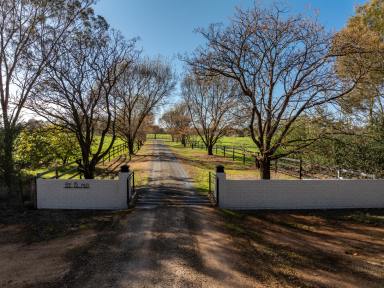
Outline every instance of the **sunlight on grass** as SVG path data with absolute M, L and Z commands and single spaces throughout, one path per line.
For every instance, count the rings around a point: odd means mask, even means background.
M 236 157 L 234 162 L 230 156 L 230 158 L 217 155 L 209 156 L 205 150 L 188 147 L 184 147 L 181 143 L 168 141 L 163 142 L 169 146 L 173 153 L 177 155 L 182 162 L 189 175 L 194 179 L 194 187 L 200 194 L 207 194 L 209 189 L 209 172 L 214 172 L 217 165 L 224 165 L 227 176 L 227 179 L 236 180 L 256 180 L 260 179 L 259 171 L 254 166 L 253 162 L 248 162 L 244 165 L 241 158 Z M 272 179 L 296 179 L 294 177 L 279 173 L 274 173 L 272 170 Z

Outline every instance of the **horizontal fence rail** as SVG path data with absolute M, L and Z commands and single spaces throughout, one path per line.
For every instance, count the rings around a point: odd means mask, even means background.
M 271 168 L 276 174 L 277 172 L 301 179 L 305 178 L 318 179 L 331 178 L 344 179 L 376 179 L 376 175 L 358 171 L 349 170 L 335 167 L 327 167 L 314 163 L 300 159 L 283 157 L 277 160 L 273 160 L 271 163 Z M 259 154 L 255 151 L 250 150 L 250 146 L 240 146 L 216 144 L 213 148 L 213 154 L 241 162 L 245 165 L 253 165 L 257 163 L 256 158 Z M 206 145 L 201 141 L 189 141 L 188 146 L 193 149 L 198 149 L 207 150 Z
M 77 163 L 78 162 L 74 161 L 67 164 L 58 166 L 57 165 L 53 168 L 52 168 L 40 173 L 37 173 L 37 177 L 40 178 L 52 172 L 55 172 L 55 175 L 52 177 L 47 178 L 50 179 L 58 178 L 64 174 L 59 174 L 60 169 L 66 168 L 67 167 L 71 167 L 72 165 L 76 165 Z M 77 170 L 77 167 L 76 168 Z
M 82 175 L 79 170 L 78 163 L 79 165 L 79 159 L 78 161 L 74 161 L 64 165 L 56 166 L 47 170 L 37 174 L 36 177 L 38 178 L 55 179 L 59 179 L 64 176 L 70 174 L 75 173 L 67 179 L 73 179 L 78 176 L 80 176 L 80 180 Z M 110 150 L 99 162 L 99 164 L 105 165 L 106 162 L 109 162 L 116 157 L 122 155 L 128 151 L 128 145 L 125 143 L 113 146 Z M 53 172 L 54 172 L 54 175 L 49 177 L 43 177 Z M 137 144 L 137 150 L 141 149 L 142 144 Z

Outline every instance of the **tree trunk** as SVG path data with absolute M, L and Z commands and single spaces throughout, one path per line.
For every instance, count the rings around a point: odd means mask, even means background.
M 181 136 L 181 142 L 184 147 L 186 147 L 186 137 L 185 136 Z
M 209 155 L 213 155 L 213 145 L 209 145 L 207 146 L 208 154 Z
M 94 163 L 94 160 L 90 160 L 90 152 L 91 150 L 90 145 L 85 145 L 82 149 L 82 159 L 78 159 L 81 161 L 76 161 L 80 168 L 80 172 L 82 172 L 85 179 L 94 179 L 96 166 L 97 163 Z
M 128 142 L 128 147 L 129 155 L 134 155 L 134 141 L 130 140 Z
M 9 198 L 17 196 L 17 191 L 14 191 L 13 183 L 15 179 L 15 173 L 13 155 L 13 147 L 16 136 L 16 133 L 10 128 L 4 128 L 3 149 L 3 153 L 4 153 L 1 165 L 3 170 L 3 179 L 8 191 L 7 197 Z
M 260 170 L 260 178 L 265 180 L 269 180 L 271 175 L 270 170 L 270 161 L 269 157 L 265 157 L 267 158 L 260 159 L 258 160 L 260 165 L 259 172 Z
M 83 170 L 85 180 L 86 179 L 94 179 L 95 170 L 95 166 L 90 164 L 88 164 Z

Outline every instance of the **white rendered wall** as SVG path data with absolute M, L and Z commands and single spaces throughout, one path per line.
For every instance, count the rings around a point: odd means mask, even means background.
M 48 179 L 37 179 L 37 208 L 40 209 L 127 209 L 127 181 L 128 173 L 120 173 L 119 180 L 98 180 L 94 179 L 74 180 Z M 79 188 L 73 188 L 77 186 Z
M 238 209 L 327 209 L 352 208 L 384 208 L 384 180 L 248 180 L 225 180 L 225 174 L 218 173 L 219 177 L 219 206 L 223 208 Z

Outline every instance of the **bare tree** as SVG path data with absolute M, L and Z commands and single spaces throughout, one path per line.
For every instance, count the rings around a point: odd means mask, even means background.
M 144 121 L 164 99 L 170 95 L 175 86 L 175 78 L 170 65 L 160 60 L 141 60 L 127 70 L 124 74 L 116 89 L 119 104 L 118 119 L 118 134 L 127 142 L 130 155 L 134 154 L 134 147 L 137 136 L 142 126 Z
M 152 112 L 144 118 L 143 122 L 138 131 L 136 137 L 136 141 L 139 149 L 141 145 L 143 145 L 146 139 L 148 133 L 151 133 L 151 128 L 153 127 L 155 120 L 155 116 Z
M 198 30 L 208 42 L 207 46 L 198 48 L 190 59 L 185 59 L 199 75 L 207 77 L 221 75 L 236 81 L 242 91 L 243 110 L 246 115 L 251 136 L 259 151 L 257 159 L 261 166 L 260 173 L 262 179 L 270 179 L 270 161 L 294 153 L 313 143 L 317 139 L 288 139 L 287 135 L 291 132 L 293 125 L 299 116 L 313 112 L 318 107 L 343 96 L 354 89 L 363 72 L 357 73 L 353 79 L 341 80 L 334 74 L 334 64 L 336 56 L 343 51 L 331 51 L 333 35 L 327 32 L 318 24 L 301 16 L 289 16 L 277 7 L 267 10 L 255 7 L 248 10 L 238 10 L 232 22 L 225 28 L 212 24 L 207 30 L 202 29 Z
M 228 129 L 233 125 L 234 115 L 231 110 L 234 109 L 239 90 L 232 80 L 222 77 L 216 77 L 201 79 L 192 74 L 185 77 L 182 87 L 182 94 L 188 109 L 193 127 L 201 139 L 207 147 L 208 155 L 213 155 L 213 147 L 220 138 L 224 136 Z
M 24 106 L 29 96 L 47 65 L 55 56 L 55 49 L 62 39 L 80 22 L 87 19 L 92 13 L 91 6 L 94 0 L 45 1 L 41 0 L 1 0 L 0 5 L 0 97 L 2 123 L 2 145 L 3 153 L 1 161 L 3 176 L 6 184 L 10 188 L 14 167 L 13 154 L 14 142 L 17 136 Z
M 161 118 L 160 117 L 160 122 L 166 129 L 171 135 L 173 142 L 175 137 L 180 139 L 181 143 L 186 146 L 187 139 L 191 129 L 191 118 L 188 109 L 188 107 L 185 102 L 181 102 L 176 104 L 163 114 Z
M 57 126 L 75 133 L 82 155 L 82 161 L 79 165 L 81 171 L 87 179 L 94 178 L 95 168 L 98 162 L 106 155 L 113 145 L 116 135 L 116 98 L 113 92 L 113 88 L 131 64 L 135 53 L 134 49 L 135 41 L 126 42 L 119 33 L 109 29 L 107 24 L 103 18 L 97 16 L 91 23 L 71 35 L 57 52 L 59 56 L 54 62 L 50 63 L 45 79 L 41 83 L 40 89 L 34 93 L 30 105 L 35 112 Z

